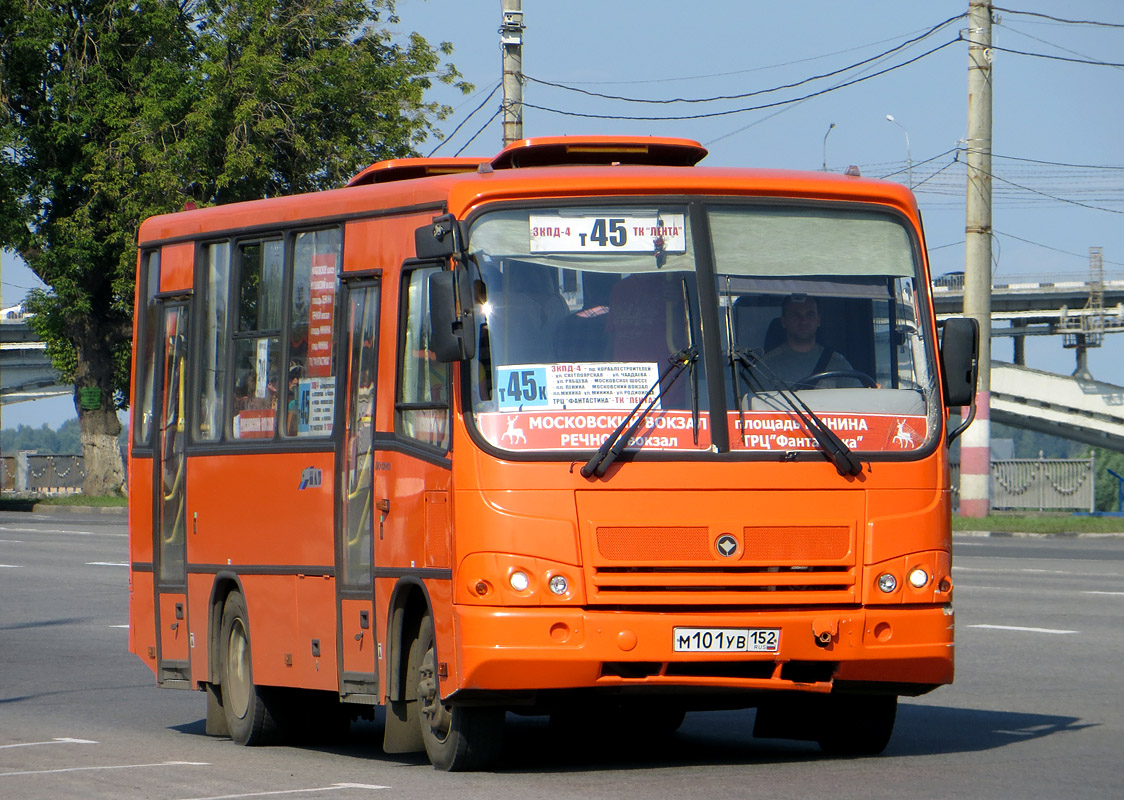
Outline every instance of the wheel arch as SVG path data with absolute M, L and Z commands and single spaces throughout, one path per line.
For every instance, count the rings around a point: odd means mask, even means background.
M 424 582 L 414 577 L 404 577 L 397 582 L 393 591 L 387 612 L 387 697 L 390 702 L 402 701 L 406 699 L 408 665 L 411 640 L 418 631 L 424 616 L 432 613 L 432 602 Z
M 221 685 L 220 654 L 220 637 L 223 609 L 228 597 L 236 592 L 246 597 L 239 577 L 234 571 L 220 571 L 212 583 L 208 614 L 208 682 L 217 685 Z

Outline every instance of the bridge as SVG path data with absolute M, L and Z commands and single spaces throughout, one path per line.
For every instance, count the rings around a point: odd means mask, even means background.
M 57 375 L 46 354 L 45 345 L 28 326 L 26 317 L 21 306 L 16 306 L 0 310 L 0 401 L 4 405 L 56 396 L 73 394 L 73 386 L 59 384 Z

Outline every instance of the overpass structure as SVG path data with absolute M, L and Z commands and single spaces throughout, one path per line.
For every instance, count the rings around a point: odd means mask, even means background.
M 55 396 L 72 394 L 74 386 L 60 384 L 56 373 L 47 356 L 45 346 L 28 326 L 26 317 L 20 305 L 0 310 L 0 401 L 3 405 Z

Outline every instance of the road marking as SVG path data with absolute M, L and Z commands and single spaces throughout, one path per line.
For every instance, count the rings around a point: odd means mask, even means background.
M 126 562 L 109 562 L 98 561 L 94 562 L 86 562 L 86 565 L 93 566 L 127 567 L 130 565 Z
M 97 744 L 98 742 L 91 740 L 72 738 L 56 738 L 49 741 L 30 742 L 0 745 L 0 749 L 8 749 L 12 748 L 44 745 L 67 744 Z
M 0 531 L 9 532 L 60 534 L 88 536 L 98 536 L 127 537 L 128 533 L 120 533 L 105 531 L 96 531 L 74 530 L 35 528 L 16 527 L 0 526 Z
M 326 787 L 269 791 L 194 798 L 187 798 L 183 800 L 234 800 L 241 798 L 262 797 L 319 792 L 332 792 L 344 789 L 361 789 L 368 790 L 389 789 L 389 786 L 351 783 L 339 783 Z
M 210 762 L 169 761 L 158 763 L 123 765 L 113 765 L 65 768 L 45 770 L 34 770 L 11 772 L 0 772 L 0 777 L 19 776 L 41 774 L 51 774 L 84 771 L 122 770 L 127 769 L 146 768 L 170 766 L 209 766 Z
M 0 564 L 0 568 L 19 568 L 19 565 L 4 564 Z
M 108 627 L 115 628 L 126 629 L 130 627 L 128 624 L 118 624 L 116 625 L 112 625 Z
M 967 625 L 967 627 L 972 628 L 1026 632 L 1049 634 L 1074 634 L 1080 632 L 1073 630 L 1050 629 L 1030 627 L 983 624 Z
M 1082 594 L 1098 595 L 1117 596 L 1124 596 L 1124 592 L 1108 591 L 1100 591 L 1090 590 L 1088 591 L 1083 591 Z
M 7 544 L 21 544 L 26 543 L 22 540 L 0 540 L 0 543 Z

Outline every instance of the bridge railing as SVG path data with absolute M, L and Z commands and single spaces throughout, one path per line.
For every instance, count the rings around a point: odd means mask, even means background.
M 83 455 L 41 454 L 28 451 L 20 451 L 14 456 L 4 456 L 0 461 L 0 487 L 6 492 L 12 492 L 23 495 L 37 495 L 44 496 L 80 493 L 85 476 Z
M 1095 458 L 1083 459 L 1016 459 L 996 460 L 991 462 L 991 508 L 997 510 L 1064 510 L 1095 511 Z M 952 468 L 953 508 L 959 507 L 959 464 L 953 464 Z

